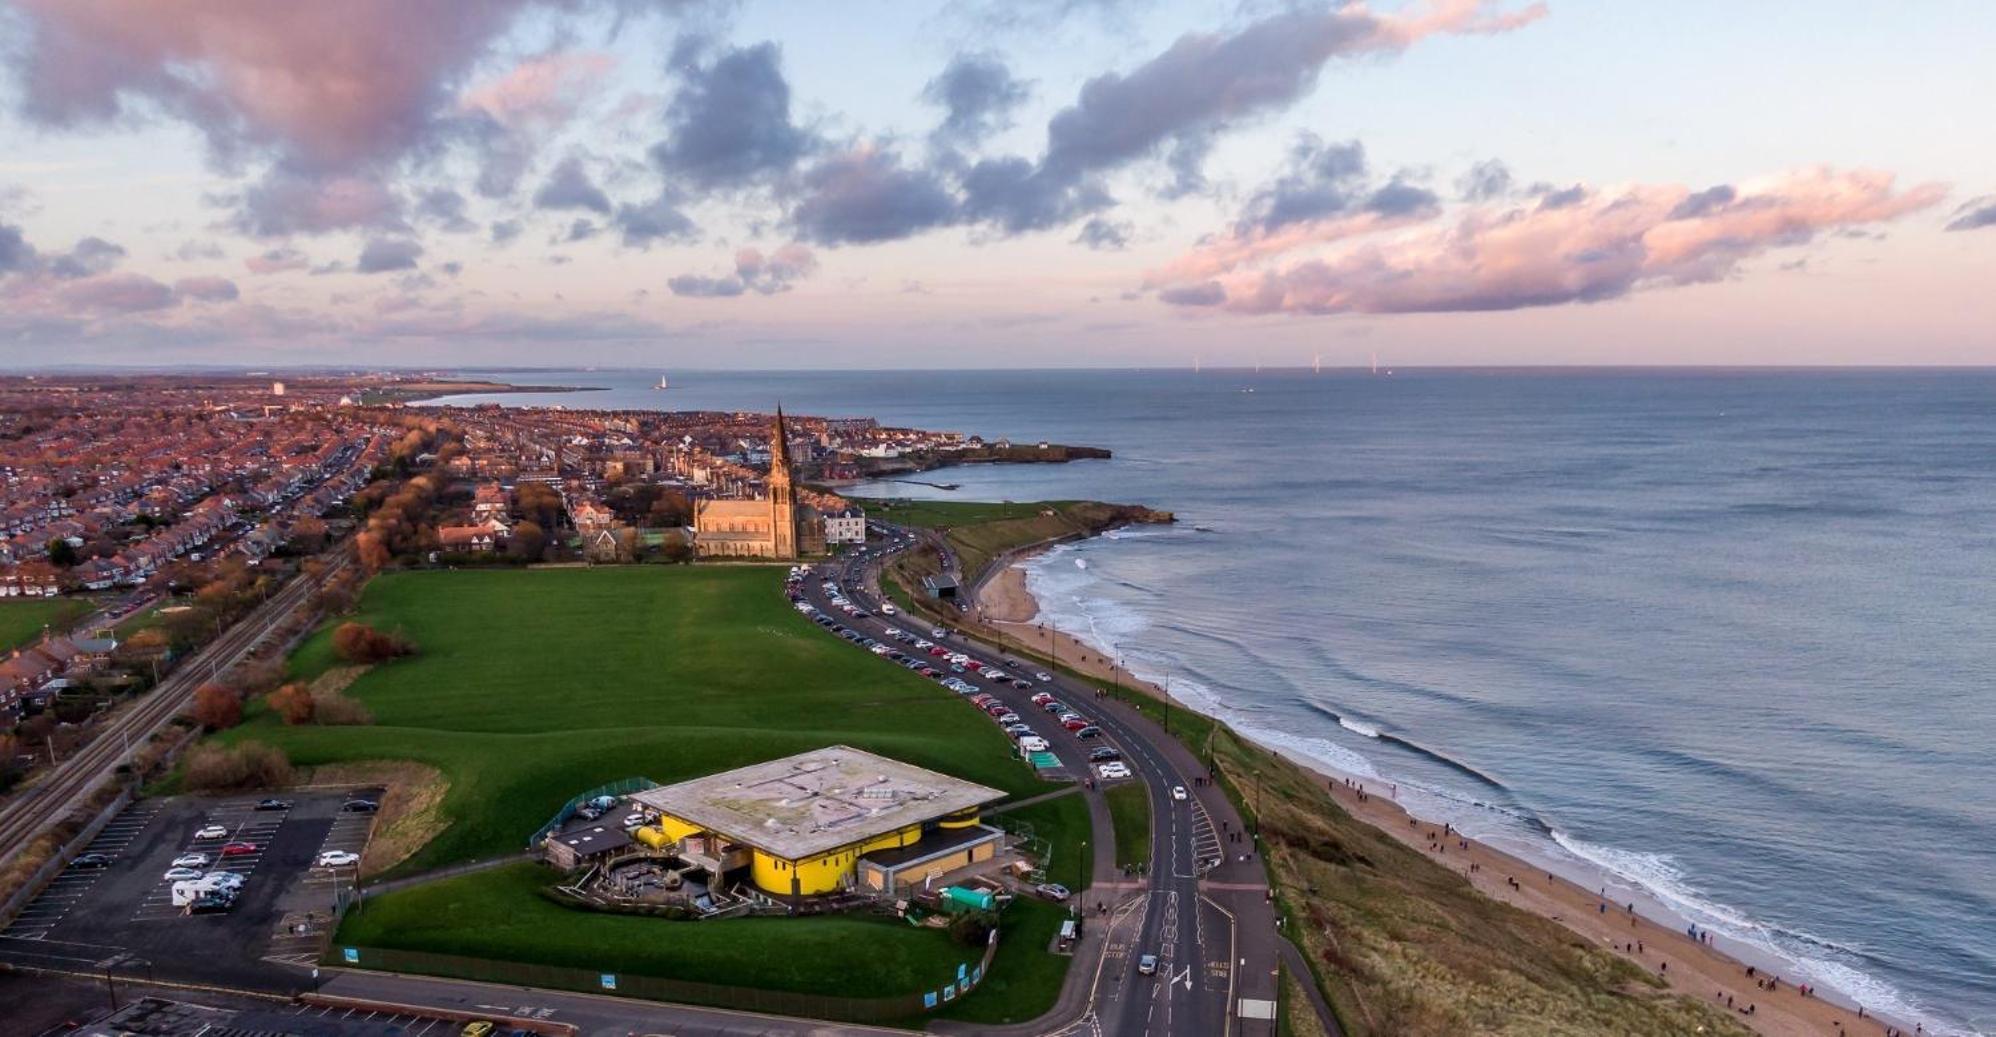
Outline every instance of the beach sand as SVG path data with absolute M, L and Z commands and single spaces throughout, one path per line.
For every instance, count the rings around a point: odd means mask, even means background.
M 1819 1037 L 1883 1035 L 1899 1021 L 1857 1016 L 1857 1011 L 1819 996 L 1803 997 L 1786 978 L 1772 991 L 1756 986 L 1768 973 L 1764 969 L 1749 977 L 1746 963 L 1692 938 L 1676 920 L 1660 923 L 1607 898 L 1511 854 L 1454 834 L 1443 837 L 1441 824 L 1416 819 L 1392 799 L 1394 790 L 1373 779 L 1349 779 L 1294 753 L 1265 746 L 1320 777 L 1343 809 L 1465 876 L 1483 894 L 1556 921 L 1598 946 L 1609 948 L 1667 980 L 1672 990 L 1725 1004 L 1730 996 L 1737 1019 L 1757 1032 L 1775 1037 Z M 986 581 L 979 589 L 969 625 L 1000 633 L 1091 677 L 1165 698 L 1165 690 L 1122 669 L 1093 646 L 1039 624 L 1037 604 L 1027 586 L 1020 558 Z M 1743 1014 L 1748 1005 L 1756 1006 L 1753 1015 Z M 1898 1032 L 1914 1034 L 1910 1024 Z

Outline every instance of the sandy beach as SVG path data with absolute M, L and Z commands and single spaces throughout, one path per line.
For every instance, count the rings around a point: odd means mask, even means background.
M 1443 830 L 1443 825 L 1412 817 L 1394 798 L 1393 787 L 1333 773 L 1319 763 L 1267 746 L 1322 779 L 1338 803 L 1355 816 L 1461 873 L 1485 895 L 1557 921 L 1583 938 L 1638 963 L 1667 982 L 1672 990 L 1730 1005 L 1742 1023 L 1771 1037 L 1822 1037 L 1916 1033 L 1895 1020 L 1881 1020 L 1827 999 L 1841 995 L 1804 996 L 1785 977 L 1771 990 L 1760 985 L 1769 977 L 1716 947 L 1691 938 L 1681 922 L 1645 918 L 1640 905 L 1628 905 L 1554 875 L 1517 856 Z M 978 592 L 972 623 L 1053 656 L 1079 672 L 1165 699 L 1166 690 L 1125 671 L 1091 645 L 1042 625 L 1019 558 L 986 581 Z

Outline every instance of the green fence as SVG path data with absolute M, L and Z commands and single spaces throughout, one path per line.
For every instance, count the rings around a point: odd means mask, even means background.
M 579 794 L 571 799 L 545 824 L 532 835 L 526 844 L 528 849 L 536 849 L 548 835 L 572 818 L 581 805 L 600 796 L 624 796 L 637 792 L 659 787 L 659 783 L 643 777 L 631 777 L 603 785 Z
M 329 965 L 386 972 L 411 973 L 517 986 L 609 994 L 645 1000 L 720 1007 L 757 1013 L 850 1023 L 890 1023 L 911 1020 L 971 993 L 985 977 L 998 947 L 999 933 L 993 929 L 980 959 L 958 963 L 956 978 L 927 991 L 881 998 L 851 998 L 731 986 L 719 984 L 404 950 L 363 947 L 333 947 L 324 960 Z

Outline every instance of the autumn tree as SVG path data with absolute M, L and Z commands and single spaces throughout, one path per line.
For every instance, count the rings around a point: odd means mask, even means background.
M 211 732 L 232 727 L 241 722 L 242 704 L 240 696 L 232 689 L 217 683 L 206 683 L 197 688 L 194 695 L 192 713 L 195 720 Z
M 508 552 L 516 558 L 532 561 L 541 558 L 546 546 L 546 537 L 542 526 L 532 521 L 522 521 L 513 528 L 507 547 Z
M 340 625 L 334 632 L 333 645 L 335 653 L 346 661 L 359 664 L 371 664 L 414 653 L 414 645 L 399 636 L 384 633 L 364 623 L 350 621 Z
M 355 535 L 355 548 L 360 563 L 370 574 L 378 572 L 389 563 L 392 557 L 381 535 L 371 530 L 366 530 Z
M 305 685 L 294 682 L 282 685 L 266 697 L 266 704 L 288 725 L 298 725 L 311 722 L 314 716 L 315 700 Z

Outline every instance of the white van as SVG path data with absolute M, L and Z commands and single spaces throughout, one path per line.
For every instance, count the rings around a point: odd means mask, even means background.
M 1037 736 L 1027 736 L 1019 739 L 1018 745 L 1022 753 L 1046 752 L 1050 745 L 1044 738 Z
M 224 892 L 227 886 L 226 881 L 215 876 L 207 876 L 200 879 L 178 881 L 173 884 L 171 892 L 171 902 L 173 907 L 185 907 L 202 897 Z
M 882 613 L 891 616 L 898 614 L 896 608 L 892 603 L 883 602 L 881 606 Z

